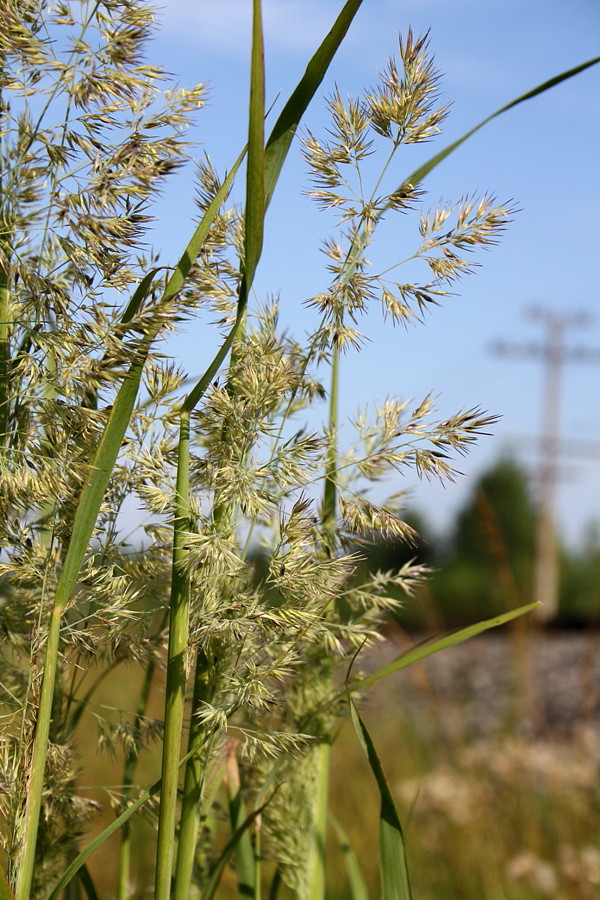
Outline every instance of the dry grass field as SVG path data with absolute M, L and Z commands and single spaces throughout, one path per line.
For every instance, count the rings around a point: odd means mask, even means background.
M 596 631 L 535 634 L 514 630 L 482 636 L 427 659 L 377 684 L 360 707 L 376 744 L 404 821 L 415 899 L 428 900 L 447 898 L 470 900 L 592 900 L 600 894 L 600 634 Z M 377 862 L 378 805 L 367 764 L 351 727 L 346 722 L 334 742 L 330 807 L 346 832 L 362 870 L 369 897 L 378 897 Z M 148 897 L 153 875 L 154 822 L 151 817 L 134 844 L 133 867 L 137 898 Z M 328 899 L 341 900 L 352 897 L 336 832 L 330 828 Z M 90 868 L 101 897 L 115 897 L 115 856 L 118 844 L 113 840 L 102 847 Z M 99 700 L 105 715 L 110 705 L 120 705 L 134 684 L 124 667 L 103 688 Z M 96 756 L 84 783 L 118 784 L 123 761 Z M 140 759 L 139 784 L 149 784 L 156 778 L 160 762 L 158 748 Z M 380 649 L 372 652 L 374 664 L 380 664 L 410 640 L 396 631 Z M 217 895 L 225 900 L 238 894 L 231 872 L 224 879 Z M 162 701 L 160 684 L 152 702 L 158 715 Z M 96 728 L 89 717 L 90 746 L 96 743 Z M 107 792 L 85 792 L 106 804 Z

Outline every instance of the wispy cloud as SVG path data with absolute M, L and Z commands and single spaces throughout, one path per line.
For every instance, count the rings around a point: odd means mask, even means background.
M 219 48 L 221 53 L 229 53 L 236 56 L 248 47 L 251 21 L 251 4 L 246 0 L 222 0 L 218 4 L 212 0 L 169 0 L 159 15 L 164 35 L 172 37 L 186 46 L 198 41 L 205 47 Z M 265 41 L 275 52 L 284 53 L 314 49 L 326 34 L 340 9 L 340 0 L 264 0 L 263 11 Z M 353 25 L 354 39 L 360 25 L 358 21 Z

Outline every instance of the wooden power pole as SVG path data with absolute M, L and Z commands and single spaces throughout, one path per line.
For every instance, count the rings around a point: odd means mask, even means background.
M 540 359 L 544 366 L 541 427 L 539 443 L 539 472 L 537 502 L 538 507 L 533 596 L 538 603 L 537 614 L 539 621 L 546 622 L 555 617 L 558 611 L 559 577 L 559 557 L 555 521 L 555 514 L 558 473 L 558 461 L 561 447 L 560 430 L 561 396 L 563 366 L 567 362 L 600 362 L 600 349 L 584 347 L 566 347 L 565 342 L 565 331 L 570 328 L 584 327 L 590 323 L 591 317 L 583 311 L 571 312 L 562 314 L 536 306 L 528 311 L 529 318 L 541 324 L 545 330 L 543 343 L 514 344 L 498 340 L 492 347 L 493 352 L 506 356 Z

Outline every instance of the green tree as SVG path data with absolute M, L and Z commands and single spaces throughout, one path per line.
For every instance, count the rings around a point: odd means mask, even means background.
M 563 550 L 561 560 L 559 607 L 560 621 L 565 625 L 600 624 L 600 535 L 597 527 L 591 526 L 584 538 L 582 546 L 574 550 L 568 549 Z
M 441 564 L 440 570 L 432 579 L 431 590 L 444 620 L 451 624 L 473 620 L 482 613 L 493 615 L 527 601 L 530 595 L 535 545 L 536 511 L 527 475 L 514 459 L 505 455 L 477 480 L 469 497 L 457 516 L 450 539 L 438 558 Z
M 499 561 L 502 554 L 509 560 L 518 582 L 524 584 L 530 575 L 531 563 L 534 550 L 536 511 L 527 475 L 521 466 L 509 456 L 504 456 L 479 478 L 475 485 L 470 499 L 458 515 L 452 540 L 453 553 L 467 561 Z

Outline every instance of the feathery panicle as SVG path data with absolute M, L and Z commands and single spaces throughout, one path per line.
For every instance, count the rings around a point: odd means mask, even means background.
M 370 119 L 371 126 L 378 134 L 391 139 L 396 143 L 417 143 L 429 140 L 440 132 L 440 125 L 448 114 L 448 106 L 436 107 L 439 99 L 438 92 L 440 74 L 434 67 L 427 34 L 415 40 L 409 27 L 405 41 L 400 38 L 400 50 L 403 72 L 399 73 L 396 60 L 391 56 L 385 69 L 380 74 L 379 84 L 365 95 L 364 106 Z

